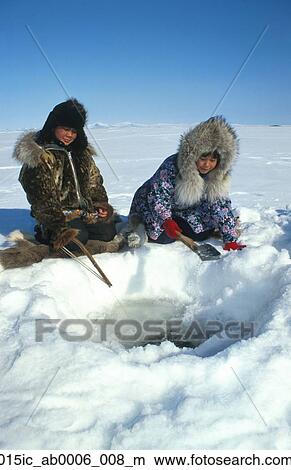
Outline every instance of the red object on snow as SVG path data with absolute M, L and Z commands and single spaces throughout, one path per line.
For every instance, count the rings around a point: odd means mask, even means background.
M 246 247 L 246 245 L 235 242 L 229 242 L 224 245 L 223 249 L 227 251 L 236 250 L 241 250 Z

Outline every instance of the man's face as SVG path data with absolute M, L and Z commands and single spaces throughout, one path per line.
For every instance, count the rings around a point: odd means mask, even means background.
M 75 129 L 66 127 L 58 126 L 55 129 L 55 137 L 60 141 L 67 146 L 71 144 L 76 138 L 77 136 L 77 132 Z

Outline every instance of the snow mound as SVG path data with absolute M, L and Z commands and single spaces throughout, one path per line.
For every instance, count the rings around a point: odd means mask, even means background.
M 290 213 L 281 215 L 274 211 L 255 217 L 254 212 L 248 215 L 257 222 L 244 223 L 243 240 L 248 239 L 248 248 L 242 252 L 224 253 L 220 260 L 202 263 L 196 255 L 178 242 L 171 246 L 146 245 L 137 251 L 100 255 L 95 257 L 113 284 L 111 290 L 72 260 L 47 260 L 28 268 L 3 272 L 0 277 L 1 349 L 0 368 L 3 374 L 1 401 L 9 399 L 9 406 L 1 406 L 3 427 L 2 448 L 82 448 L 131 449 L 146 448 L 183 449 L 200 448 L 265 448 L 288 448 L 290 441 L 291 408 L 289 399 L 291 356 L 290 335 L 291 331 L 291 270 L 288 251 L 263 242 L 258 248 L 254 232 L 272 227 L 267 237 L 277 243 L 283 242 L 286 220 L 291 221 Z M 238 334 L 237 325 L 246 329 L 240 337 L 229 336 L 225 331 L 198 338 L 196 348 L 178 347 L 171 341 L 148 342 L 144 347 L 144 337 L 133 340 L 137 323 L 159 320 L 163 327 L 166 321 L 180 321 L 184 332 L 194 323 L 203 329 L 209 321 L 221 324 L 236 323 L 232 334 Z M 122 337 L 130 336 L 130 348 L 109 332 L 102 342 L 96 334 L 100 320 L 129 327 Z M 42 400 L 38 402 L 49 382 L 50 386 Z
M 96 122 L 96 123 L 89 124 L 88 127 L 91 129 L 97 129 L 108 128 L 111 126 L 108 124 L 100 122 Z
M 142 127 L 146 127 L 146 125 L 137 123 L 135 123 L 124 121 L 125 122 L 121 122 L 110 124 L 105 123 L 101 122 L 97 122 L 89 125 L 88 127 L 91 129 L 95 129 L 118 128 L 122 129 L 123 128 L 131 128 Z

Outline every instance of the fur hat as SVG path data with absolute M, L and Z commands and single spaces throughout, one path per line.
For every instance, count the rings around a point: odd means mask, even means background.
M 222 116 L 214 116 L 185 133 L 181 138 L 178 154 L 177 164 L 179 172 L 175 190 L 175 196 L 177 204 L 182 207 L 189 207 L 195 204 L 203 197 L 211 201 L 219 198 L 228 196 L 230 175 L 232 165 L 238 153 L 238 140 L 235 130 L 226 121 Z M 197 161 L 201 155 L 213 154 L 215 152 L 219 154 L 218 165 L 204 178 L 202 178 L 196 166 Z
M 62 126 L 66 127 L 73 128 L 78 132 L 83 129 L 86 122 L 87 113 L 83 105 L 76 100 L 77 99 L 72 98 L 55 106 L 49 115 L 43 127 L 43 130 L 49 129 L 53 129 L 58 126 Z
M 37 140 L 39 144 L 46 144 L 51 142 L 54 138 L 54 129 L 58 126 L 73 128 L 77 131 L 77 137 L 72 145 L 72 150 L 81 151 L 85 149 L 88 143 L 83 127 L 85 126 L 87 119 L 87 112 L 84 106 L 74 98 L 72 98 L 55 106 L 48 116 L 41 131 L 39 132 Z

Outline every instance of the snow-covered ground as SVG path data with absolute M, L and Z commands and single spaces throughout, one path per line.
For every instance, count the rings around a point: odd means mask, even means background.
M 136 251 L 100 255 L 96 258 L 114 285 L 110 289 L 72 260 L 48 260 L 28 268 L 1 272 L 0 277 L 0 372 L 1 448 L 166 449 L 291 449 L 291 435 L 291 266 L 289 252 L 291 248 L 291 184 L 291 127 L 246 126 L 236 125 L 241 142 L 241 154 L 233 171 L 232 200 L 240 215 L 243 231 L 241 239 L 249 246 L 243 252 L 224 253 L 221 260 L 202 263 L 197 256 L 178 242 L 170 246 L 147 245 Z M 99 143 L 118 177 L 114 176 L 104 160 L 97 158 L 96 162 L 102 171 L 112 204 L 123 214 L 127 214 L 133 193 L 155 170 L 164 158 L 176 151 L 180 135 L 187 125 L 123 126 L 95 126 L 90 131 Z M 171 319 L 181 320 L 184 334 L 192 326 L 205 328 L 210 322 L 225 326 L 231 321 L 253 332 L 242 339 L 232 338 L 224 332 L 199 341 L 198 347 L 179 347 L 170 340 L 145 345 L 144 335 L 129 343 L 119 341 L 112 325 L 107 328 L 107 341 L 99 341 L 100 329 L 96 320 L 110 320 L 120 327 L 124 319 L 124 334 L 133 335 L 137 330 L 137 322 L 158 320 L 164 329 Z M 20 166 L 11 159 L 12 147 L 20 132 L 1 132 L 0 140 L 0 245 L 5 246 L 5 236 L 14 228 L 33 229 L 26 198 L 17 180 Z M 62 330 L 43 333 L 43 341 L 36 341 L 36 319 L 62 321 Z M 66 341 L 64 336 L 88 333 L 89 339 L 81 341 Z M 83 325 L 64 326 L 67 319 L 83 320 Z M 222 248 L 220 240 L 212 240 L 217 247 Z

